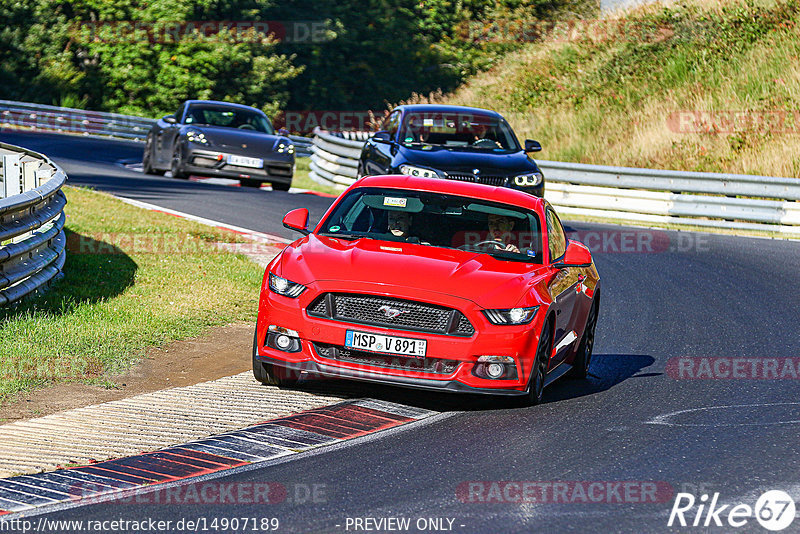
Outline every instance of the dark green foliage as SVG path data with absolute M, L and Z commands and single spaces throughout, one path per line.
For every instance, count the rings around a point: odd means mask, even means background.
M 189 98 L 211 98 L 254 105 L 272 114 L 279 109 L 349 110 L 377 109 L 411 94 L 453 89 L 469 75 L 489 67 L 500 54 L 519 46 L 524 39 L 492 30 L 492 23 L 504 28 L 521 21 L 529 25 L 535 20 L 593 16 L 599 0 L 328 0 L 115 0 L 0 0 L 0 98 L 153 116 L 174 112 L 179 102 Z M 191 21 L 325 21 L 327 38 L 321 42 L 276 42 L 254 32 L 244 35 L 222 31 L 208 37 L 183 29 L 179 40 L 170 39 L 164 25 Z M 140 24 L 145 29 L 122 31 L 126 23 Z

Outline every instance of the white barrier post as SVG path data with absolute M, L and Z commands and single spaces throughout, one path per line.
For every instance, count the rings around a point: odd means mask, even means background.
M 3 198 L 5 198 L 22 193 L 21 167 L 19 154 L 8 154 L 3 156 Z
M 22 162 L 22 191 L 25 192 L 29 191 L 38 187 L 36 176 L 37 170 L 41 162 L 29 160 Z

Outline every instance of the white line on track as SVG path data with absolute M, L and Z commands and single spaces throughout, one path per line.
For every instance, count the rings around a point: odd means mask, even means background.
M 130 205 L 148 210 L 157 211 L 194 221 L 206 225 L 230 230 L 242 234 L 246 235 L 257 241 L 268 243 L 273 243 L 277 242 L 287 244 L 293 241 L 273 234 L 258 232 L 245 228 L 205 218 L 141 201 L 117 196 L 122 201 Z

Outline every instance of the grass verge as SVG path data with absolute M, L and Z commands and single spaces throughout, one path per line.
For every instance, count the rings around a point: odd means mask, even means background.
M 167 215 L 130 206 L 106 194 L 68 186 L 67 224 L 68 252 L 64 279 L 43 295 L 30 299 L 13 308 L 0 310 L 0 402 L 16 392 L 57 382 L 76 381 L 112 386 L 109 377 L 130 367 L 151 347 L 200 335 L 212 327 L 239 321 L 255 321 L 262 269 L 243 256 L 222 251 L 214 243 L 243 241 L 236 234 Z
M 296 158 L 296 165 L 295 172 L 292 183 L 292 187 L 300 188 L 338 196 L 345 188 L 337 188 L 332 185 L 321 184 L 313 180 L 309 177 L 310 167 L 310 157 Z

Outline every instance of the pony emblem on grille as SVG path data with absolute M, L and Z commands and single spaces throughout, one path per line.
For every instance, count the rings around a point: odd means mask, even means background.
M 383 312 L 387 318 L 392 319 L 397 317 L 402 314 L 409 313 L 409 311 L 397 309 L 398 308 L 393 308 L 387 305 L 382 305 L 378 310 L 379 312 Z

